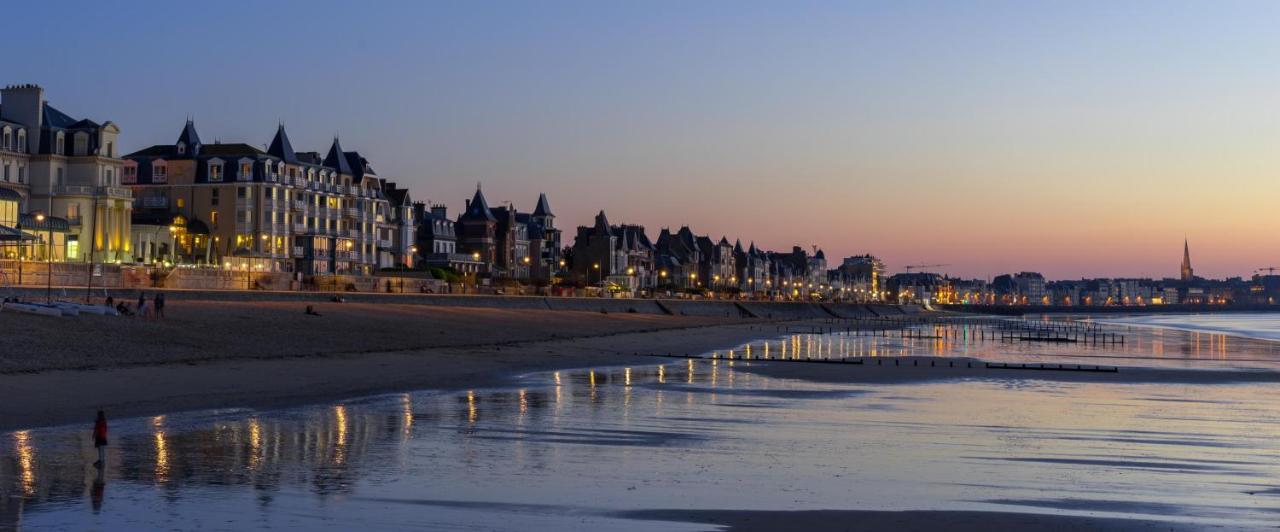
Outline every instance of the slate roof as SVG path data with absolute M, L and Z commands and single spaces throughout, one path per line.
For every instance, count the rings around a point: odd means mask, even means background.
M 192 148 L 191 151 L 194 152 L 194 148 L 202 144 L 198 134 L 195 129 L 193 120 L 187 120 L 187 121 L 177 141 L 175 141 L 175 145 L 178 143 L 185 143 L 187 146 Z
M 45 102 L 42 109 L 43 117 L 43 124 L 50 127 L 66 129 L 71 127 L 79 121 L 60 111 Z
M 345 153 L 343 152 L 338 138 L 335 137 L 330 149 L 323 161 L 323 165 L 336 169 L 340 173 L 351 175 L 353 172 Z
M 545 193 L 540 193 L 536 206 L 533 212 L 533 215 L 538 216 L 554 216 L 552 213 Z
M 476 220 L 495 221 L 497 220 L 488 205 L 479 187 L 477 189 L 465 212 L 459 218 L 459 220 Z
M 267 150 L 268 153 L 277 157 L 290 164 L 297 164 L 299 160 L 291 145 L 283 124 L 280 124 L 274 137 Z

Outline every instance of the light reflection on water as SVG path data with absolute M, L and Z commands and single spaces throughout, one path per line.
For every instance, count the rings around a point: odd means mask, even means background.
M 1255 368 L 1280 369 L 1280 342 L 1216 332 L 1120 325 L 1120 320 L 1110 320 L 1116 323 L 1103 326 L 1102 330 L 1124 337 L 1125 343 L 1009 341 L 996 336 L 984 327 L 967 326 L 962 323 L 935 323 L 916 325 L 902 331 L 859 331 L 839 325 L 824 326 L 821 332 L 795 333 L 772 339 L 754 341 L 731 349 L 712 352 L 708 356 L 719 358 L 753 360 L 837 360 L 905 356 L 970 357 L 999 362 L 1060 363 L 1095 365 L 1200 368 Z M 1280 322 L 1280 315 L 1271 314 L 1268 321 Z M 1182 318 L 1179 323 L 1194 323 L 1194 319 Z
M 88 427 L 11 432 L 0 459 L 0 514 L 5 524 L 36 528 L 188 528 L 197 523 L 227 528 L 300 527 L 309 529 L 390 528 L 473 525 L 507 529 L 622 528 L 672 530 L 674 525 L 621 520 L 608 511 L 653 508 L 823 509 L 981 509 L 1071 513 L 1092 506 L 1123 515 L 1251 525 L 1274 519 L 1280 470 L 1274 462 L 1280 433 L 1280 392 L 1267 385 L 1110 385 L 999 379 L 889 386 L 819 385 L 737 371 L 743 360 L 683 361 L 657 366 L 595 369 L 528 376 L 517 388 L 395 395 L 285 411 L 197 413 L 115 421 L 106 475 L 98 479 Z M 789 346 L 818 339 L 787 339 Z

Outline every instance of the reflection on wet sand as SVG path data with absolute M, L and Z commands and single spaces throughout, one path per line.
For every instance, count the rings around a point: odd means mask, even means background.
M 1033 381 L 956 382 L 892 386 L 822 385 L 768 377 L 738 370 L 748 356 L 830 356 L 857 351 L 859 340 L 833 337 L 786 338 L 735 349 L 734 359 L 682 360 L 655 366 L 588 369 L 530 376 L 513 389 L 471 390 L 455 394 L 408 393 L 277 412 L 212 412 L 118 421 L 112 426 L 116 435 L 103 475 L 88 465 L 93 459 L 87 430 L 75 428 L 12 432 L 0 460 L 0 528 L 165 528 L 168 514 L 234 528 L 269 525 L 314 529 L 347 529 L 360 519 L 373 519 L 378 529 L 484 523 L 497 503 L 520 515 L 490 522 L 490 528 L 645 527 L 616 516 L 619 511 L 688 507 L 754 509 L 877 509 L 1089 511 L 1091 500 L 1111 516 L 1249 525 L 1275 515 L 1257 507 L 1254 494 L 1280 483 L 1280 468 L 1271 463 L 1278 446 L 1280 393 L 1266 386 L 1114 385 Z M 386 501 L 416 501 L 449 508 L 428 516 L 417 503 L 388 506 Z M 574 501 L 574 513 L 566 517 L 544 509 L 562 501 Z M 1180 511 L 1150 511 L 1154 501 Z
M 848 330 L 832 327 L 830 332 L 811 332 L 790 334 L 774 339 L 754 341 L 728 350 L 716 351 L 706 355 L 714 358 L 753 360 L 840 360 L 883 357 L 901 357 L 925 355 L 939 357 L 972 357 L 994 362 L 1065 363 L 1200 368 L 1242 367 L 1280 369 L 1280 342 L 1215 333 L 1117 325 L 1101 325 L 1098 330 L 1125 336 L 1125 343 L 1054 342 L 1012 341 L 987 334 L 978 334 L 979 325 L 965 325 L 961 319 L 949 322 L 920 324 L 898 331 L 881 331 L 884 335 L 864 335 L 866 331 Z

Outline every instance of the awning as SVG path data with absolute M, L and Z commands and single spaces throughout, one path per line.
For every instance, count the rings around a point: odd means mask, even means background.
M 36 240 L 35 236 L 29 234 L 7 226 L 0 225 L 0 241 L 7 242 L 15 242 L 25 240 Z

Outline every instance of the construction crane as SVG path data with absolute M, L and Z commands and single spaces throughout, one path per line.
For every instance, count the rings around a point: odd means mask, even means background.
M 1280 267 L 1268 266 L 1270 267 L 1264 267 L 1256 269 L 1254 273 L 1265 271 L 1270 275 L 1275 275 L 1275 271 L 1280 270 Z
M 924 268 L 933 268 L 950 266 L 950 264 L 916 264 L 912 265 L 906 265 L 904 269 L 908 274 L 913 270 Z

